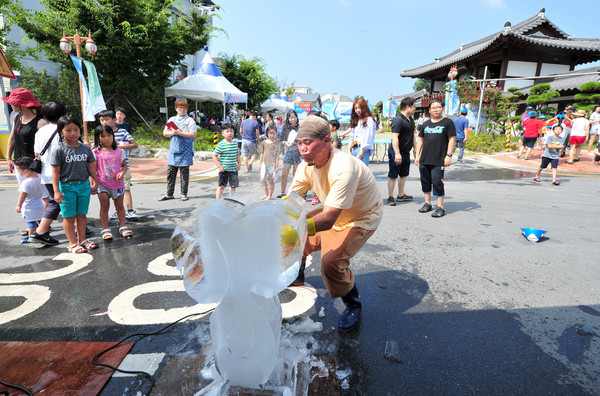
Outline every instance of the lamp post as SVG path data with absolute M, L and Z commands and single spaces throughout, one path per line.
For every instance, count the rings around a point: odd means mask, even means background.
M 64 54 L 68 57 L 70 54 L 72 47 L 70 43 L 71 41 L 75 45 L 77 57 L 81 57 L 81 46 L 83 39 L 79 34 L 77 28 L 75 35 L 71 37 L 66 36 L 63 29 L 63 37 L 60 41 L 59 47 Z M 89 138 L 88 134 L 87 123 L 84 119 L 84 108 L 83 83 L 80 76 L 79 81 L 81 103 L 82 115 L 83 135 L 84 144 L 90 146 Z M 91 30 L 85 42 L 85 48 L 92 58 L 93 58 L 97 51 L 97 47 L 91 36 Z

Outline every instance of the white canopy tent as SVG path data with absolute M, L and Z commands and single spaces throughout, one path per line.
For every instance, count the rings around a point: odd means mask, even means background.
M 284 95 L 272 94 L 266 101 L 261 104 L 261 110 L 266 112 L 270 112 L 272 111 L 280 113 L 284 113 L 291 109 L 294 109 L 294 104 Z
M 237 88 L 226 79 L 215 64 L 209 53 L 207 52 L 198 68 L 189 76 L 170 87 L 165 88 L 165 106 L 167 97 L 179 97 L 194 100 L 198 102 L 223 102 L 224 112 L 226 103 L 247 103 L 248 95 Z

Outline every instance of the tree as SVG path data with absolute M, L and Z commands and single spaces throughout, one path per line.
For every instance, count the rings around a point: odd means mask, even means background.
M 113 105 L 123 105 L 125 95 L 143 112 L 153 115 L 162 101 L 164 87 L 168 84 L 173 68 L 183 60 L 186 54 L 192 54 L 204 48 L 209 38 L 211 27 L 207 25 L 207 17 L 201 15 L 194 9 L 187 15 L 173 15 L 175 0 L 41 0 L 44 11 L 32 11 L 17 3 L 12 4 L 7 11 L 8 23 L 14 23 L 23 29 L 29 38 L 37 42 L 37 51 L 43 52 L 49 60 L 63 65 L 65 69 L 73 70 L 73 63 L 57 48 L 64 28 L 67 35 L 73 35 L 78 28 L 82 37 L 91 32 L 99 50 L 93 61 L 98 73 L 105 99 L 114 97 Z M 55 92 L 36 93 L 41 101 L 54 98 Z M 82 49 L 82 57 L 90 59 L 86 51 Z M 32 78 L 40 78 L 40 74 Z
M 552 85 L 545 83 L 535 85 L 530 88 L 530 95 L 526 99 L 527 105 L 533 106 L 537 110 L 541 109 L 541 107 L 549 102 L 552 98 L 559 97 L 560 93 L 557 91 L 550 91 Z M 556 111 L 553 107 L 552 109 Z
M 578 102 L 573 104 L 578 110 L 581 109 L 587 112 L 592 111 L 596 105 L 596 104 L 600 103 L 600 82 L 594 81 L 590 81 L 583 84 L 578 88 L 580 92 L 574 96 Z
M 293 82 L 292 85 L 288 87 L 285 91 L 285 95 L 289 98 L 293 97 L 292 96 L 296 91 Z
M 415 92 L 420 90 L 425 89 L 429 91 L 431 86 L 431 82 L 432 81 L 420 78 L 414 83 L 413 88 L 413 89 Z
M 277 93 L 277 87 L 275 79 L 269 76 L 266 72 L 266 65 L 262 59 L 256 57 L 251 59 L 246 59 L 240 55 L 228 55 L 220 52 L 219 56 L 222 62 L 219 68 L 222 74 L 235 86 L 243 92 L 248 93 L 248 107 L 258 109 L 263 102 L 272 94 Z

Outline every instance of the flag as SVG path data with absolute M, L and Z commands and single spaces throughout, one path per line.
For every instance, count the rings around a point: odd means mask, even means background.
M 95 66 L 91 62 L 84 60 L 84 63 L 87 71 L 89 84 L 89 93 L 92 112 L 95 115 L 101 111 L 106 110 L 106 105 L 104 101 Z
M 455 79 L 445 83 L 445 107 L 442 115 L 447 117 L 459 113 L 459 108 L 460 100 L 458 95 L 457 82 Z
M 383 117 L 392 118 L 396 116 L 397 109 L 398 105 L 398 101 L 396 100 L 391 100 L 391 107 L 390 104 L 390 100 L 384 100 L 383 102 L 382 109 Z
M 83 74 L 82 63 L 83 59 L 74 55 L 70 55 L 73 62 L 81 80 L 82 84 L 82 96 L 83 108 L 83 121 L 95 121 L 95 118 L 91 108 L 91 103 L 88 89 L 87 84 L 85 78 Z

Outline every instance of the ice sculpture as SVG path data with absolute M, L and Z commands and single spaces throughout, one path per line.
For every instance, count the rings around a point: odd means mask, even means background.
M 171 240 L 172 249 L 178 269 L 183 269 L 184 285 L 189 295 L 200 303 L 220 303 L 210 318 L 210 328 L 216 365 L 222 377 L 228 379 L 230 384 L 254 388 L 267 381 L 277 361 L 281 329 L 281 307 L 277 294 L 288 286 L 297 276 L 306 237 L 306 221 L 303 209 L 304 200 L 294 193 L 288 199 L 266 201 L 245 206 L 239 202 L 228 200 L 218 200 L 206 206 L 190 224 L 177 227 Z

